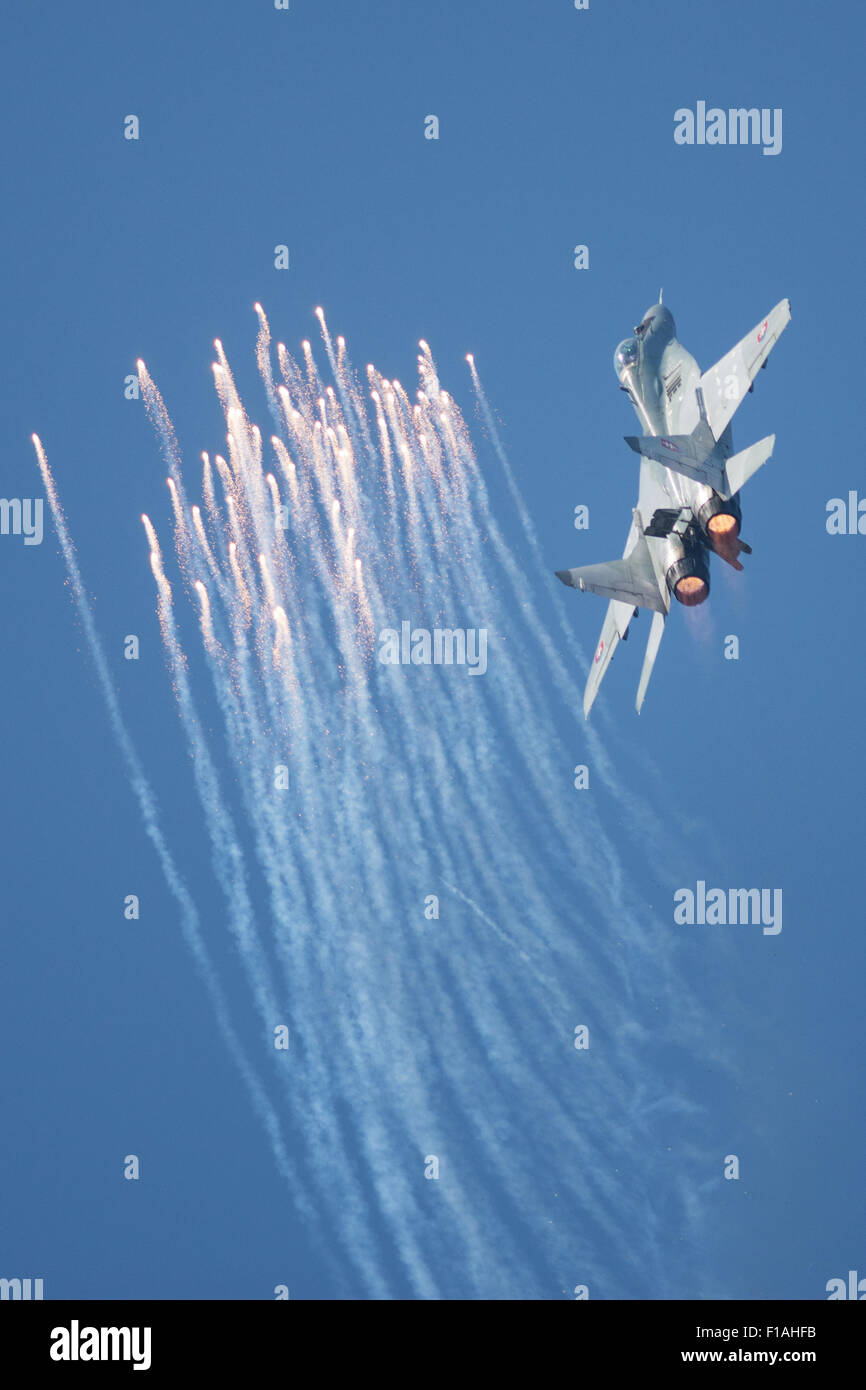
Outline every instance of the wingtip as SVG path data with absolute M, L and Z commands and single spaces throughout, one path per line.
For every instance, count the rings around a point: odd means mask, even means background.
M 555 573 L 557 578 L 564 584 L 570 587 L 576 587 L 569 571 L 556 571 Z

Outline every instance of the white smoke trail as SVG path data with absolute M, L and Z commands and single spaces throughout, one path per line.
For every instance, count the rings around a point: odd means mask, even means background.
M 652 845 L 651 857 L 657 864 L 663 862 L 669 848 L 660 827 L 658 814 L 630 792 L 616 775 L 607 747 L 594 728 L 589 724 L 584 731 L 596 767 L 605 784 L 625 807 L 639 834 Z M 467 356 L 478 405 L 497 458 L 502 468 L 526 540 L 539 572 L 545 575 L 552 588 L 552 567 L 546 562 L 536 530 L 522 497 L 479 375 L 473 354 Z M 545 633 L 533 609 L 532 617 L 545 650 L 545 655 L 564 699 L 574 698 L 573 677 L 564 664 L 557 648 Z M 526 593 L 517 575 L 508 549 L 494 526 L 494 543 L 513 590 L 526 607 Z M 589 662 L 583 648 L 577 642 L 559 610 L 559 625 L 565 651 L 573 651 L 584 681 L 588 673 Z M 662 782 L 659 770 L 645 757 L 642 762 L 660 789 Z M 604 720 L 603 711 L 596 716 Z
M 225 994 L 205 943 L 198 912 L 184 881 L 177 868 L 161 828 L 156 800 L 124 721 L 81 576 L 74 549 L 44 449 L 35 433 L 32 440 L 65 562 L 76 606 L 85 634 L 113 731 L 138 803 L 145 831 L 153 844 L 167 883 L 179 906 L 182 931 L 208 993 L 224 1040 L 249 1091 L 254 1108 L 267 1133 L 278 1171 L 295 1186 L 295 1170 L 286 1150 L 278 1118 L 255 1071 L 249 1063 L 232 1024 Z
M 616 846 L 587 800 L 576 819 L 557 719 L 573 699 L 572 679 L 544 628 L 533 593 L 496 522 L 465 425 L 422 342 L 417 401 L 369 367 L 371 418 L 341 337 L 334 341 L 318 313 L 335 387 L 323 383 L 307 342 L 301 366 L 278 344 L 279 386 L 273 380 L 268 322 L 258 304 L 257 360 L 276 428 L 271 475 L 220 343 L 214 379 L 226 420 L 228 459 L 204 457 L 204 512 L 188 509 L 175 433 L 152 380 L 140 369 L 170 468 L 178 564 L 194 604 L 242 809 L 240 822 L 230 813 L 196 706 L 155 536 L 150 536 L 161 623 L 215 860 L 231 866 L 222 883 L 260 1020 L 286 1013 L 301 1037 L 302 1060 L 285 1095 L 293 1117 L 296 1165 L 326 1242 L 356 1270 L 367 1295 L 549 1297 L 576 1280 L 571 1222 L 579 1217 L 583 1260 L 602 1279 L 615 1280 L 616 1256 L 638 1244 L 647 1282 L 665 1279 L 649 1177 L 624 1185 L 618 1167 L 649 1124 L 664 1083 L 645 1079 L 636 1105 L 635 1049 L 648 1030 L 634 1015 L 651 993 L 663 998 L 682 1038 L 692 1036 L 701 1016 L 647 923 Z M 492 665 L 485 675 L 384 666 L 376 660 L 374 633 L 407 615 L 427 626 L 489 627 Z M 571 1028 L 586 1015 L 607 1018 L 608 1044 L 565 1085 Z M 267 894 L 271 942 L 255 931 L 238 826 L 246 829 Z M 601 776 L 639 828 L 646 809 L 622 789 L 601 743 L 593 751 Z M 263 792 L 278 760 L 291 768 L 291 796 L 281 801 Z M 500 444 L 502 464 L 528 544 L 538 544 Z M 441 1181 L 425 1183 L 420 1170 L 432 1154 L 442 1158 Z M 547 1211 L 553 1194 L 569 1218 L 560 1224 Z M 443 920 L 421 910 L 441 894 Z M 535 1115 L 530 1143 L 524 1135 L 524 1110 Z M 214 468 L 226 498 L 216 500 Z

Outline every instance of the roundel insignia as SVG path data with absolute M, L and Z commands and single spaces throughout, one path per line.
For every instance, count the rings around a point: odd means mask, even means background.
M 604 642 L 605 641 L 601 640 L 596 651 L 594 659 L 594 664 L 598 662 L 600 659 L 604 650 Z
M 757 342 L 760 343 L 766 335 L 768 328 L 768 320 L 763 322 L 763 324 L 759 330 L 757 336 Z
M 660 444 L 667 449 L 674 452 L 679 452 L 678 447 L 669 440 L 661 437 Z

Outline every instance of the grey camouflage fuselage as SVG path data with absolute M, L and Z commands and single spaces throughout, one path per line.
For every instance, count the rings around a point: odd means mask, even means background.
M 703 603 L 710 594 L 709 556 L 712 552 L 740 571 L 739 555 L 751 550 L 740 538 L 741 513 L 739 490 L 772 454 L 775 437 L 770 436 L 735 455 L 730 420 L 790 318 L 790 304 L 784 299 L 712 369 L 702 374 L 696 361 L 677 339 L 673 315 L 659 299 L 615 352 L 614 365 L 621 387 L 628 395 L 644 433 L 625 440 L 641 458 L 639 493 L 622 560 L 556 572 L 569 586 L 608 597 L 610 602 L 583 699 L 587 716 L 619 640 L 626 638 L 630 621 L 641 606 L 654 612 L 636 703 L 640 712 L 672 599 L 688 607 Z

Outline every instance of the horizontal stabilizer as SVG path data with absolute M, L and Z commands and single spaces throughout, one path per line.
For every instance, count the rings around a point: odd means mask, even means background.
M 726 485 L 724 489 L 717 489 L 725 500 L 730 498 L 741 489 L 773 453 L 775 436 L 771 435 L 731 457 L 725 465 Z
M 557 576 L 563 583 L 581 590 L 595 593 L 613 600 L 659 612 L 667 611 L 655 574 L 646 540 L 643 536 L 624 559 L 557 572 Z
M 706 437 L 700 427 L 691 435 L 625 437 L 625 440 L 634 451 L 663 465 L 697 482 L 711 486 L 715 491 L 719 491 L 723 485 L 722 461 L 716 452 L 714 439 Z

